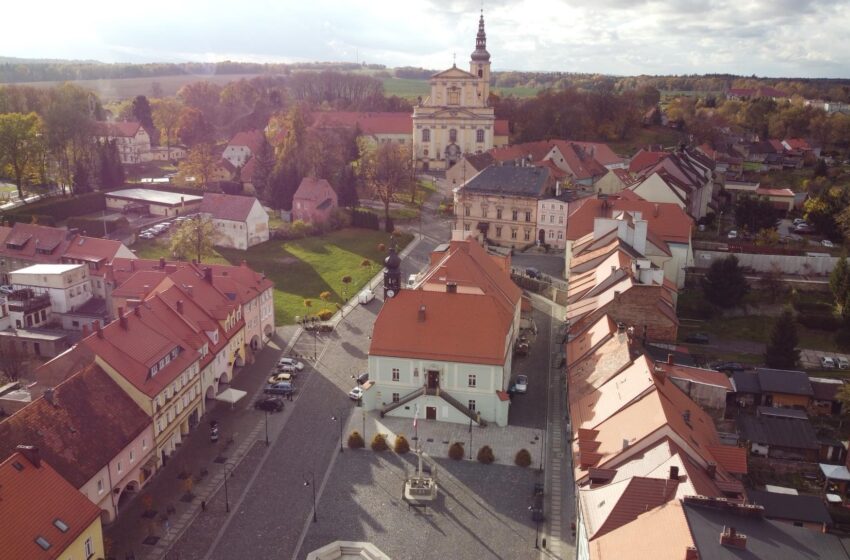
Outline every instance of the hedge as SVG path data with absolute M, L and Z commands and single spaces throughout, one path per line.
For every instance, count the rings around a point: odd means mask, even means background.
M 351 217 L 351 223 L 352 227 L 377 230 L 380 230 L 380 224 L 378 216 L 373 213 L 361 210 L 353 210 Z
M 818 314 L 802 313 L 796 316 L 796 323 L 810 329 L 823 331 L 834 332 L 841 328 L 843 325 L 842 321 L 831 314 Z
M 66 224 L 68 228 L 77 228 L 80 232 L 92 237 L 102 237 L 104 233 L 104 226 L 108 234 L 117 231 L 129 231 L 129 223 L 127 219 L 123 217 L 113 220 L 104 221 L 96 218 L 76 217 L 72 217 L 67 220 Z
M 66 198 L 55 197 L 20 206 L 7 212 L 5 216 L 11 223 L 20 222 L 32 222 L 32 216 L 36 216 L 39 224 L 52 225 L 59 221 L 72 217 L 99 211 L 106 209 L 105 195 L 99 191 Z M 44 217 L 52 218 L 53 224 L 48 224 Z

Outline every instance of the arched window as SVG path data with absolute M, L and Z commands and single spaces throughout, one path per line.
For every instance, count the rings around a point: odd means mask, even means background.
M 422 130 L 422 141 L 425 142 L 429 142 L 430 140 L 430 129 L 426 129 L 428 128 Z
M 449 132 L 449 141 L 453 143 L 457 142 L 457 130 L 455 129 L 450 129 Z

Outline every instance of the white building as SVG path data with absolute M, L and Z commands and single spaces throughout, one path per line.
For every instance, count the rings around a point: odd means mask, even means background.
M 550 197 L 538 201 L 537 217 L 538 221 L 537 225 L 538 229 L 538 240 L 554 248 L 560 249 L 564 249 L 566 241 L 565 237 L 569 203 L 557 197 Z
M 151 144 L 149 133 L 137 122 L 107 122 L 97 121 L 95 125 L 95 134 L 101 142 L 115 141 L 117 145 L 121 162 L 125 164 L 134 164 L 152 161 Z
M 264 133 L 260 130 L 240 131 L 233 137 L 226 147 L 221 157 L 237 168 L 242 167 L 250 158 L 258 152 L 265 141 Z
M 255 197 L 250 197 L 211 193 L 205 193 L 199 210 L 202 215 L 212 220 L 219 237 L 216 245 L 244 250 L 269 240 L 269 216 L 260 203 Z

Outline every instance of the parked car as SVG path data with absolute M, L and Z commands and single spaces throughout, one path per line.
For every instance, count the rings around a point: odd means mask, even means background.
M 359 304 L 364 305 L 369 303 L 375 299 L 375 293 L 370 289 L 362 290 L 358 296 L 358 300 Z
M 517 376 L 514 386 L 515 386 L 515 392 L 520 393 L 526 393 L 528 388 L 528 378 L 525 374 L 521 374 Z
M 155 234 L 151 232 L 146 231 L 139 234 L 139 238 L 142 239 L 153 239 L 155 238 Z
M 792 223 L 795 226 L 806 223 L 804 219 L 800 218 L 795 218 Z
M 12 286 L 10 285 L 0 285 L 0 293 L 5 294 L 7 295 L 12 293 L 14 290 Z
M 359 401 L 362 397 L 364 393 L 363 389 L 359 385 L 351 390 L 348 394 L 349 398 L 355 401 Z
M 832 357 L 824 356 L 821 359 L 821 367 L 824 369 L 835 369 L 836 365 L 835 361 Z
M 254 408 L 260 410 L 271 412 L 281 412 L 284 408 L 284 402 L 282 398 L 273 396 L 269 397 L 263 397 L 254 402 Z
M 849 358 L 841 357 L 837 357 L 836 360 L 837 365 L 839 369 L 850 369 L 850 360 L 847 359 Z
M 364 372 L 359 374 L 356 378 L 358 385 L 362 385 L 366 383 L 369 379 L 369 372 Z
M 709 344 L 709 337 L 706 333 L 693 333 L 689 335 L 685 338 L 685 342 L 699 344 Z
M 283 366 L 285 365 L 294 367 L 297 371 L 301 371 L 305 368 L 303 363 L 292 358 L 283 357 L 278 360 L 278 366 Z
M 293 375 L 290 373 L 276 373 L 268 378 L 267 383 L 271 385 L 282 382 L 289 382 L 291 383 L 293 379 Z
M 298 370 L 296 366 L 291 365 L 287 364 L 280 364 L 276 366 L 276 370 L 278 373 L 295 374 Z
M 739 371 L 743 371 L 750 368 L 740 363 L 736 362 L 718 362 L 711 365 L 711 369 L 713 369 L 716 371 L 732 372 Z
M 269 385 L 264 388 L 264 393 L 268 394 L 279 395 L 288 395 L 294 393 L 295 389 L 291 382 L 281 382 Z
M 534 279 L 542 279 L 542 275 L 538 269 L 533 267 L 528 267 L 525 271 L 527 276 Z
M 727 237 L 727 238 L 731 240 L 733 239 L 737 239 L 738 235 L 737 230 L 732 230 L 728 232 Z
M 821 245 L 826 248 L 834 248 L 835 246 L 831 240 L 825 239 L 821 241 Z
M 805 223 L 802 223 L 795 226 L 794 231 L 798 233 L 812 233 L 814 230 L 811 226 Z

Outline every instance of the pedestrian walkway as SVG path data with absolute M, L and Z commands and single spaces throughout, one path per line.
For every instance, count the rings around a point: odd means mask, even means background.
M 258 353 L 254 365 L 246 366 L 234 379 L 232 387 L 248 392 L 248 396 L 234 406 L 220 402 L 208 402 L 206 412 L 201 423 L 184 441 L 168 461 L 140 491 L 140 495 L 119 510 L 118 520 L 104 528 L 104 538 L 110 545 L 110 557 L 120 560 L 160 560 L 202 510 L 202 504 L 210 501 L 223 484 L 223 471 L 235 469 L 255 444 L 265 441 L 265 416 L 254 411 L 251 403 L 259 392 L 269 369 L 283 348 L 288 348 L 293 342 L 297 330 L 289 326 L 278 329 L 275 337 Z M 210 442 L 205 428 L 208 420 L 215 418 L 220 423 L 221 435 L 217 443 Z M 291 412 L 290 407 L 273 419 L 276 425 L 282 423 Z M 145 515 L 147 499 L 154 513 Z

